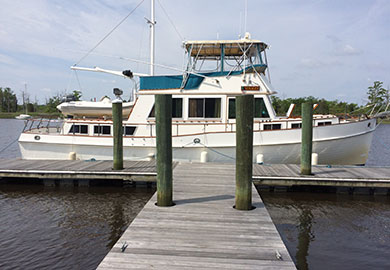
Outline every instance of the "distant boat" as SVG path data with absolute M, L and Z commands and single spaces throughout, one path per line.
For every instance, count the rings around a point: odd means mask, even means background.
M 89 101 L 72 101 L 64 102 L 57 106 L 57 109 L 61 111 L 64 115 L 68 116 L 81 117 L 91 117 L 95 118 L 102 117 L 112 117 L 112 104 L 111 99 L 105 96 L 97 102 Z M 133 102 L 123 102 L 123 117 L 128 116 L 133 105 Z
M 19 114 L 21 115 L 14 117 L 19 120 L 25 120 L 30 119 L 33 117 L 31 115 L 25 114 Z

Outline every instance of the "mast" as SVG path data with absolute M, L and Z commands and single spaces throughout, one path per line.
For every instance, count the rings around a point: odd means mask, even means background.
M 155 22 L 155 1 L 153 0 L 151 0 L 151 10 L 150 29 L 150 75 L 153 76 L 154 74 L 154 65 L 155 47 Z

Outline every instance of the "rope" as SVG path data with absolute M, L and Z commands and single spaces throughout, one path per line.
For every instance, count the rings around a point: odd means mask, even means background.
M 173 27 L 180 39 L 182 41 L 184 40 L 183 36 L 182 36 L 175 25 L 166 11 L 162 5 L 160 1 L 161 0 L 158 0 L 158 2 L 161 8 L 167 17 L 167 18 Z
M 0 154 L 7 149 L 13 144 L 17 141 L 18 141 L 18 138 L 16 139 L 9 144 L 7 146 L 0 150 Z
M 124 22 L 127 18 L 135 12 L 135 10 L 146 0 L 142 0 L 139 4 L 124 17 L 117 25 L 102 38 L 98 43 L 83 56 L 75 65 L 77 65 L 83 60 L 94 50 L 110 35 Z
M 75 74 L 79 87 L 79 88 L 82 92 L 82 89 L 78 75 L 76 69 L 75 72 L 74 70 Z

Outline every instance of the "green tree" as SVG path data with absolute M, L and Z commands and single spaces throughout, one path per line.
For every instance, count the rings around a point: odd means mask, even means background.
M 368 87 L 368 89 L 367 93 L 369 101 L 367 104 L 368 105 L 372 105 L 381 106 L 385 104 L 386 95 L 388 94 L 388 90 L 387 90 L 381 86 L 383 86 L 383 82 L 377 81 L 375 81 L 373 86 Z
M 76 101 L 79 101 L 82 96 L 82 92 L 78 90 L 74 90 L 72 93 L 73 96 L 75 97 Z
M 58 112 L 58 109 L 56 108 L 61 102 L 62 104 L 62 95 L 58 93 L 54 96 L 50 98 L 48 99 L 50 100 L 46 100 L 45 112 L 48 113 L 53 113 Z
M 0 86 L 0 111 L 3 112 L 16 112 L 18 107 L 17 102 L 17 98 L 16 96 L 10 88 L 1 88 Z

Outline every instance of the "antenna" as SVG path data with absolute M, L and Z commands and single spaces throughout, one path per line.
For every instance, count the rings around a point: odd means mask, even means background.
M 239 22 L 239 35 L 238 35 L 240 40 L 241 36 L 242 30 L 242 11 L 240 11 L 240 14 L 239 19 L 240 17 Z
M 155 23 L 156 25 L 155 18 L 155 1 L 153 0 L 151 0 L 151 18 L 149 22 L 148 22 L 150 25 L 150 59 L 150 75 L 153 76 L 154 74 L 154 65 L 155 47 Z
M 248 9 L 247 4 L 247 0 L 245 0 L 245 6 L 244 21 L 244 33 L 248 32 L 247 31 L 247 7 Z

